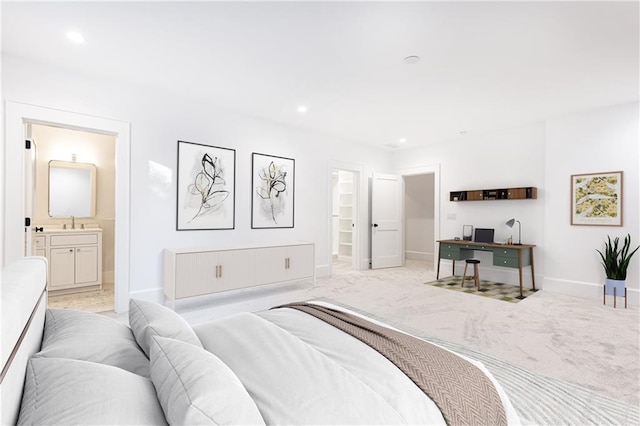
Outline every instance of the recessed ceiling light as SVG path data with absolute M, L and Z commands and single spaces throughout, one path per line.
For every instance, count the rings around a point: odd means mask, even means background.
M 308 110 L 306 106 L 304 105 L 299 105 L 297 108 L 297 112 L 301 114 L 303 114 L 307 112 Z
M 398 144 L 403 144 L 407 142 L 407 139 L 405 138 L 401 138 L 398 140 Z
M 410 65 L 419 63 L 421 59 L 420 57 L 415 55 L 411 55 L 404 58 L 403 61 L 406 64 Z
M 68 32 L 67 33 L 67 38 L 71 41 L 78 44 L 81 44 L 85 43 L 85 39 L 83 35 L 80 33 L 76 31 L 70 31 Z

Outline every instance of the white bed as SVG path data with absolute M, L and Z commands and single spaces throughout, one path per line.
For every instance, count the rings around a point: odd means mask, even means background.
M 2 396 L 2 424 L 213 424 L 451 424 L 437 400 L 429 398 L 414 381 L 380 353 L 358 339 L 313 316 L 292 308 L 282 308 L 256 313 L 245 313 L 191 327 L 176 313 L 161 305 L 131 300 L 129 316 L 130 328 L 104 316 L 76 311 L 48 310 L 43 296 L 47 262 L 42 258 L 27 258 L 9 266 L 2 274 L 2 362 L 5 372 L 0 389 Z M 495 390 L 507 424 L 519 424 L 519 420 L 502 388 L 479 362 L 466 360 L 486 375 L 488 382 Z M 326 303 L 314 302 L 313 305 L 346 311 Z

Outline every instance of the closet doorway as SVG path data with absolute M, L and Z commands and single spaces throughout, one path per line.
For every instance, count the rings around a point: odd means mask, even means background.
M 330 268 L 331 272 L 358 270 L 359 258 L 358 218 L 359 182 L 360 171 L 335 167 L 331 171 L 331 206 L 330 229 L 331 236 L 330 240 L 331 254 L 330 258 L 331 262 Z
M 427 268 L 432 270 L 437 254 L 437 241 L 440 237 L 440 164 L 436 164 L 403 170 L 397 172 L 404 178 L 404 255 L 405 261 L 423 262 Z
M 404 200 L 405 260 L 410 261 L 417 261 L 426 263 L 428 267 L 433 270 L 435 234 L 435 229 L 434 225 L 435 217 L 434 203 L 435 199 L 434 190 L 434 174 L 420 174 L 416 175 L 404 176 L 404 183 L 405 193 Z

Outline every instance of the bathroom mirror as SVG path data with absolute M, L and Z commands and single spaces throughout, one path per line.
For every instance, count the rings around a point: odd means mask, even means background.
M 71 162 L 53 160 L 49 162 L 49 217 L 94 217 L 96 209 L 96 168 L 95 164 Z

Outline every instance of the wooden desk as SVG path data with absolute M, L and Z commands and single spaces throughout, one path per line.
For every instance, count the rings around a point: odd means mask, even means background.
M 453 270 L 452 274 L 455 275 L 455 261 L 468 259 L 473 257 L 475 250 L 492 252 L 493 256 L 493 265 L 519 269 L 520 298 L 523 294 L 522 279 L 522 267 L 531 266 L 532 287 L 535 291 L 535 281 L 533 249 L 535 245 L 527 244 L 517 245 L 513 245 L 489 243 L 480 243 L 463 240 L 438 240 L 439 246 L 437 273 L 436 279 L 439 279 L 440 263 L 440 259 L 448 259 L 453 261 Z

